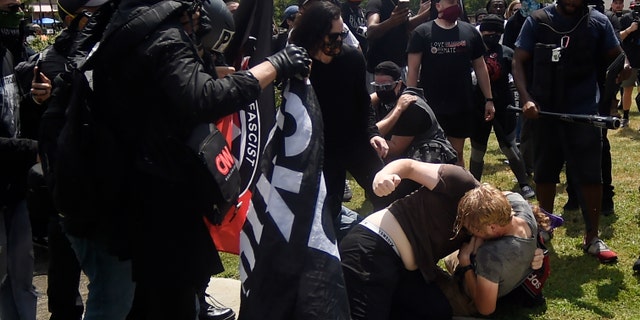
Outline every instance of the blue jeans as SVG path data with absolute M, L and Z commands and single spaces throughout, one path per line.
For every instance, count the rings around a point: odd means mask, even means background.
M 67 234 L 82 269 L 87 276 L 90 282 L 88 286 L 89 292 L 86 305 L 84 320 L 124 320 L 131 309 L 135 289 L 135 285 L 132 279 L 132 273 L 131 260 L 122 261 L 117 257 L 107 252 L 106 246 L 98 241 L 75 237 Z
M 25 200 L 17 204 L 0 209 L 0 319 L 7 320 L 36 320 L 37 295 L 32 283 L 34 267 L 34 254 L 33 250 L 31 226 Z

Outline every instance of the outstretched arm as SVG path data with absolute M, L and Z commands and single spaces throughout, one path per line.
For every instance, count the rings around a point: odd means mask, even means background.
M 374 176 L 373 187 L 374 193 L 379 196 L 384 196 L 393 192 L 402 179 L 410 179 L 419 183 L 432 190 L 437 184 L 440 178 L 439 173 L 440 164 L 436 164 L 426 163 L 410 159 L 400 159 L 392 162 L 387 165 Z

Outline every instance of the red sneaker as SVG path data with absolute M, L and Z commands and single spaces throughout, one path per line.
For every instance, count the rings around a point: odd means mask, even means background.
M 616 253 L 609 248 L 602 240 L 596 237 L 588 244 L 584 244 L 583 247 L 584 252 L 593 256 L 597 257 L 601 263 L 616 263 L 618 258 Z

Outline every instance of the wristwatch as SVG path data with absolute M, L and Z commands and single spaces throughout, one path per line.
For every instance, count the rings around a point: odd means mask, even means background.
M 461 275 L 464 275 L 467 271 L 472 270 L 474 270 L 473 264 L 468 264 L 470 265 L 460 267 L 456 270 L 456 274 L 457 273 Z

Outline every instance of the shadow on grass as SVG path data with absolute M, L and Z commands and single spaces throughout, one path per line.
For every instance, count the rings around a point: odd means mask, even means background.
M 596 292 L 598 300 L 602 302 L 618 300 L 620 292 L 626 290 L 624 282 L 624 274 L 613 265 L 602 265 L 595 259 L 589 255 L 569 256 L 558 256 L 552 249 L 553 239 L 550 244 L 551 258 L 551 274 L 544 291 L 547 298 L 557 301 L 565 300 L 573 306 L 579 308 L 590 311 L 602 318 L 611 318 L 616 317 L 614 313 L 604 310 L 597 305 L 586 302 L 584 298 L 587 295 L 583 288 L 587 283 L 597 283 Z M 582 248 L 576 248 L 578 251 Z
M 565 221 L 564 225 L 562 226 L 566 231 L 566 235 L 569 237 L 583 237 L 585 230 L 584 218 L 580 209 L 576 210 L 565 210 L 562 215 Z M 600 220 L 599 233 L 599 237 L 604 240 L 613 238 L 614 232 L 614 225 L 618 218 L 616 214 L 608 216 L 601 215 Z

